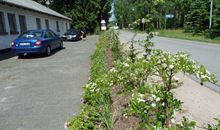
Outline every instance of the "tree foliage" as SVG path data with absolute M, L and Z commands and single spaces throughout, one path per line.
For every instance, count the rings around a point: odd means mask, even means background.
M 215 37 L 219 37 L 220 35 L 220 1 L 216 1 L 216 3 L 213 3 L 216 5 L 214 10 L 213 21 L 212 35 L 213 39 Z
M 196 0 L 191 3 L 190 9 L 187 15 L 186 14 L 186 18 L 185 27 L 186 31 L 194 33 L 194 34 L 203 32 L 204 30 L 208 29 L 209 23 L 209 1 L 206 1 Z
M 37 2 L 41 4 L 46 5 L 50 8 L 54 10 L 71 18 L 72 20 L 72 24 L 71 24 L 73 28 L 86 28 L 89 32 L 93 33 L 97 27 L 99 29 L 101 19 L 106 19 L 104 20 L 108 21 L 110 14 L 112 0 L 34 0 Z
M 162 29 L 169 28 L 173 29 L 178 28 L 184 28 L 186 32 L 191 32 L 194 34 L 203 34 L 207 35 L 209 31 L 208 32 L 209 27 L 210 7 L 210 0 L 153 0 L 155 1 L 149 0 L 115 0 L 115 9 L 116 21 L 120 26 L 121 28 L 125 27 L 129 27 L 129 24 L 133 25 L 133 29 L 134 28 L 142 30 L 145 25 L 144 29 L 147 29 L 146 24 L 142 25 L 142 18 L 146 18 L 150 16 L 152 18 L 154 27 L 158 29 Z M 216 37 L 220 36 L 220 0 L 213 0 L 213 10 L 212 25 L 211 36 Z M 168 14 L 171 14 L 175 17 L 169 18 L 164 17 Z

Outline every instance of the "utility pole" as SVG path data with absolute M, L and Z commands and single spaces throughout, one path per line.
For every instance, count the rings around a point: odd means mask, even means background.
M 212 20 L 213 8 L 213 0 L 210 0 L 211 4 L 210 5 L 210 17 L 209 28 L 211 31 L 212 25 Z
M 211 32 L 212 26 L 212 22 L 213 8 L 213 0 L 210 0 L 210 14 L 209 27 L 209 35 L 210 39 L 212 36 Z

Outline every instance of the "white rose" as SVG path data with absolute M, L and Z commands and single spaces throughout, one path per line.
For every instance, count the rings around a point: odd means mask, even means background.
M 156 107 L 156 104 L 154 103 L 151 104 L 152 107 Z
M 156 97 L 153 93 L 152 98 L 156 98 Z
M 140 98 L 136 99 L 138 100 L 138 103 L 143 102 L 145 102 L 145 100 Z
M 161 64 L 161 60 L 160 60 L 156 63 Z
M 156 101 L 159 102 L 160 100 L 159 96 L 158 98 L 157 96 Z
M 163 68 L 166 68 L 167 66 L 164 62 L 162 65 Z
M 175 67 L 172 65 L 170 65 L 169 68 L 172 69 Z
M 139 93 L 139 95 L 142 99 L 144 96 L 144 94 Z
M 129 67 L 129 64 L 128 63 L 124 63 L 125 68 L 126 67 Z
M 110 72 L 116 72 L 116 69 L 114 67 L 110 69 Z

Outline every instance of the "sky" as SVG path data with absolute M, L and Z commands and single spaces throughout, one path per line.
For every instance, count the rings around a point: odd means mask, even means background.
M 111 21 L 115 21 L 116 20 L 114 12 L 114 0 L 113 1 L 113 2 L 111 6 L 112 6 L 110 13 L 111 13 L 111 16 L 109 20 L 111 23 Z

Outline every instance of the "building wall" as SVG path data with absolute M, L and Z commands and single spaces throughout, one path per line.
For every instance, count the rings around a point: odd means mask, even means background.
M 66 32 L 67 28 L 66 27 L 66 22 L 68 26 L 68 30 L 70 27 L 70 21 L 63 19 L 55 17 L 48 15 L 43 14 L 36 12 L 24 9 L 11 6 L 5 5 L 0 4 L 0 12 L 3 12 L 4 14 L 4 25 L 6 29 L 7 35 L 0 35 L 0 50 L 2 49 L 6 49 L 11 47 L 11 42 L 19 36 L 17 35 L 20 35 L 20 29 L 19 19 L 19 15 L 24 15 L 26 20 L 27 31 L 28 30 L 37 29 L 36 17 L 41 19 L 41 27 L 42 29 L 46 29 L 46 26 L 45 19 L 48 19 L 50 29 L 61 36 L 62 35 Z M 10 30 L 9 25 L 7 13 L 10 13 L 15 14 L 17 27 L 19 34 L 14 34 L 10 34 Z M 57 21 L 59 22 L 59 26 L 60 32 L 57 32 L 56 20 Z

